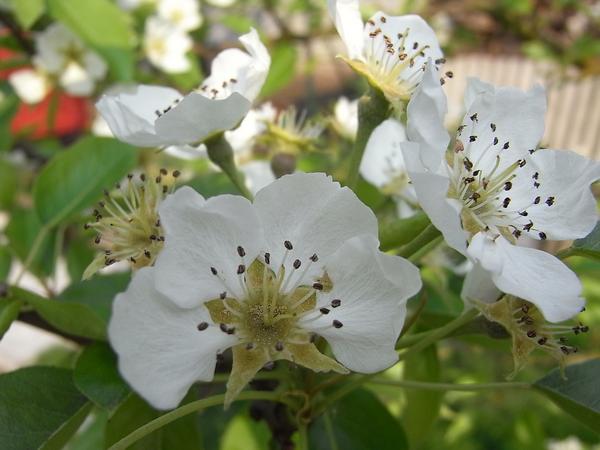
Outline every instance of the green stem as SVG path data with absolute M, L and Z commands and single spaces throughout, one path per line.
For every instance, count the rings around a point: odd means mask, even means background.
M 354 189 L 358 181 L 359 173 L 359 169 L 367 143 L 374 129 L 384 121 L 388 114 L 389 104 L 381 92 L 375 88 L 370 88 L 369 92 L 360 98 L 358 106 L 359 124 L 357 133 L 350 158 L 349 169 L 346 183 L 350 188 Z
M 253 196 L 246 186 L 245 184 L 243 175 L 237 170 L 234 158 L 233 149 L 222 133 L 204 142 L 206 146 L 209 159 L 221 169 L 228 177 L 237 188 L 243 196 L 252 201 Z
M 425 256 L 436 248 L 443 240 L 443 236 L 439 236 L 435 238 L 409 257 L 408 260 L 414 263 L 419 261 Z
M 307 424 L 301 421 L 299 421 L 298 426 L 298 441 L 297 450 L 308 450 L 309 448 L 308 435 L 307 428 Z
M 199 411 L 206 408 L 223 404 L 225 398 L 225 394 L 220 394 L 186 404 L 159 417 L 145 424 L 111 446 L 108 450 L 120 450 L 125 449 L 149 434 L 186 415 Z M 261 391 L 247 391 L 239 394 L 235 401 L 248 400 L 266 400 L 278 402 L 285 402 L 280 393 Z
M 401 247 L 410 243 L 410 241 L 424 231 L 430 223 L 428 216 L 423 213 L 417 213 L 411 217 L 402 219 L 397 219 L 388 223 L 380 224 L 379 235 L 380 245 L 381 251 L 386 251 Z
M 480 312 L 472 307 L 463 313 L 463 314 L 441 327 L 436 329 L 429 333 L 414 345 L 410 347 L 405 351 L 399 355 L 399 360 L 403 360 L 410 355 L 421 351 L 449 334 L 453 331 L 472 321 Z
M 412 256 L 421 250 L 425 247 L 432 241 L 440 236 L 440 231 L 431 224 L 430 224 L 414 239 L 409 243 L 405 245 L 399 249 L 398 255 L 403 257 L 408 258 Z
M 413 346 L 399 355 L 399 360 L 403 360 L 408 356 L 424 349 L 472 320 L 479 312 L 474 309 L 469 309 L 460 316 L 449 322 L 443 326 L 428 333 L 423 339 L 419 341 Z M 351 381 L 329 395 L 320 403 L 315 406 L 314 411 L 314 416 L 321 414 L 331 405 L 338 401 L 345 396 L 370 381 L 379 374 L 372 374 L 355 377 Z
M 327 433 L 329 443 L 331 450 L 340 450 L 335 435 L 331 418 L 329 413 L 326 410 L 323 415 L 326 433 Z
M 393 386 L 408 389 L 418 389 L 440 391 L 479 391 L 505 389 L 528 389 L 532 387 L 529 383 L 521 382 L 503 382 L 481 383 L 456 384 L 454 383 L 443 383 L 425 382 L 409 380 L 396 380 L 372 379 L 368 383 L 380 385 Z
M 560 259 L 565 259 L 569 257 L 577 255 L 577 251 L 571 247 L 564 249 L 556 253 L 555 256 Z
M 17 286 L 22 278 L 37 255 L 42 245 L 50 230 L 49 226 L 42 226 L 37 234 L 24 262 L 21 270 L 17 276 L 17 277 L 13 285 Z

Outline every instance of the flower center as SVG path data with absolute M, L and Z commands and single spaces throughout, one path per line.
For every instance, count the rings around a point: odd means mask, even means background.
M 104 252 L 104 264 L 107 266 L 122 260 L 128 260 L 134 267 L 139 268 L 151 265 L 162 247 L 164 239 L 163 233 L 158 214 L 158 207 L 173 185 L 165 180 L 169 174 L 165 169 L 161 169 L 160 175 L 152 179 L 148 179 L 145 174 L 140 175 L 140 184 L 130 174 L 126 185 L 116 184 L 117 190 L 114 194 L 105 190 L 105 198 L 98 203 L 99 208 L 93 211 L 96 221 L 85 225 L 86 229 L 93 228 L 97 233 L 94 241 Z M 171 175 L 173 179 L 179 177 L 179 171 L 174 171 Z
M 455 147 L 446 154 L 447 169 L 450 179 L 448 197 L 459 200 L 463 205 L 461 216 L 463 229 L 473 235 L 481 231 L 490 231 L 501 234 L 513 243 L 524 233 L 536 233 L 541 240 L 546 239 L 546 233 L 535 226 L 532 218 L 538 208 L 551 207 L 555 201 L 554 195 L 542 199 L 540 188 L 540 173 L 532 171 L 524 158 L 517 158 L 511 154 L 510 141 L 501 142 L 495 134 L 497 127 L 492 123 L 488 125 L 492 131 L 491 137 L 486 135 L 490 140 L 487 146 L 481 142 L 477 134 L 470 134 L 464 144 L 460 134 L 468 127 L 464 124 L 459 127 Z M 479 127 L 476 113 L 470 117 L 472 124 L 471 132 L 476 133 Z M 528 150 L 533 156 L 534 150 Z M 534 198 L 529 197 L 532 192 Z
M 270 254 L 266 251 L 261 258 L 256 259 L 247 267 L 244 263 L 245 251 L 240 245 L 236 248 L 242 262 L 236 267 L 241 295 L 233 293 L 237 291 L 229 288 L 219 269 L 211 267 L 212 274 L 220 278 L 226 290 L 221 293 L 219 297 L 206 303 L 212 319 L 223 332 L 236 336 L 249 349 L 257 347 L 266 349 L 270 352 L 282 352 L 286 344 L 306 344 L 313 341 L 313 335 L 300 326 L 300 320 L 315 320 L 329 313 L 329 308 L 317 308 L 317 292 L 331 290 L 332 284 L 326 273 L 311 283 L 307 281 L 307 274 L 312 264 L 318 261 L 318 257 L 315 253 L 303 263 L 300 259 L 296 259 L 286 275 L 285 263 L 293 246 L 289 241 L 285 241 L 286 252 L 277 272 L 272 269 Z M 330 303 L 332 307 L 340 307 L 341 301 L 335 300 Z M 337 320 L 332 322 L 333 327 L 340 328 L 343 324 Z M 207 328 L 208 324 L 204 322 L 197 326 L 200 331 Z

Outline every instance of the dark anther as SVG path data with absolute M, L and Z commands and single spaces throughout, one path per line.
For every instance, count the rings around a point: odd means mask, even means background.
M 532 177 L 535 180 L 537 180 L 539 176 L 539 172 L 535 172 Z
M 503 147 L 504 150 L 508 149 L 510 144 L 508 143 L 510 142 L 505 142 L 503 146 Z
M 521 167 L 521 168 L 525 166 L 526 164 L 526 160 L 524 159 L 520 160 L 519 159 L 518 165 L 519 163 L 519 167 Z
M 565 355 L 569 355 L 570 352 L 568 347 L 564 346 L 561 346 L 560 349 Z
M 317 282 L 315 282 L 312 287 L 316 290 L 321 290 L 323 289 L 323 285 L 321 283 Z
M 531 330 L 527 331 L 527 336 L 530 338 L 534 338 L 538 335 L 537 334 L 535 330 Z
M 415 41 L 412 48 L 414 49 L 412 50 L 416 50 L 418 47 L 418 42 Z
M 439 65 L 440 64 L 444 64 L 446 61 L 446 59 L 444 58 L 440 58 L 435 60 L 435 64 Z
M 477 138 L 477 136 L 476 135 L 473 135 L 469 136 L 469 141 L 471 142 L 475 142 Z
M 181 174 L 182 173 L 178 170 L 176 170 L 172 172 L 172 176 L 175 178 L 178 178 Z
M 493 141 L 493 145 L 497 145 L 499 141 L 497 137 L 494 137 Z
M 465 169 L 469 171 L 473 168 L 473 163 L 468 159 L 470 158 L 465 157 L 463 161 Z
M 454 75 L 452 71 L 448 71 L 444 74 L 449 78 L 453 78 Z
M 130 180 L 132 180 L 133 176 L 133 174 L 129 173 L 128 175 L 127 173 L 127 178 Z
M 537 196 L 534 200 L 534 204 L 539 204 L 541 199 L 541 197 Z
M 322 307 L 324 308 L 320 308 L 320 312 L 325 315 L 329 313 L 330 311 L 329 309 Z
M 334 327 L 338 329 L 342 327 L 343 325 L 343 323 L 336 319 L 335 321 L 334 319 L 332 323 Z
M 547 338 L 545 337 L 540 338 L 537 342 L 538 344 L 543 346 L 544 345 L 546 344 L 547 340 Z
M 235 328 L 233 327 L 229 328 L 228 327 L 227 331 L 226 331 L 228 335 L 233 335 L 235 332 Z
M 99 235 L 97 235 L 94 240 L 95 244 L 99 244 L 101 241 L 101 236 Z
M 129 258 L 132 263 L 135 264 L 136 264 L 137 260 L 136 262 L 136 259 L 132 256 Z
M 310 259 L 312 262 L 316 262 L 318 261 L 318 257 L 316 253 L 314 254 L 310 257 Z
M 158 184 L 160 184 L 162 180 L 162 178 L 160 175 L 155 178 L 155 182 Z
M 301 265 L 301 261 L 298 259 L 296 259 L 293 264 L 294 269 L 299 269 Z
M 149 236 L 149 240 L 157 240 L 157 236 L 153 234 Z
M 505 182 L 504 186 L 504 190 L 507 191 L 511 189 L 512 187 L 512 182 L 508 181 L 506 182 Z
M 238 246 L 237 248 L 237 252 L 240 257 L 243 257 L 247 254 L 242 246 Z
M 141 181 L 144 182 L 146 181 L 146 175 L 143 173 L 139 175 Z
M 245 265 L 241 264 L 240 264 L 237 269 L 237 274 L 240 275 L 244 273 L 245 271 Z
M 222 301 L 223 300 L 225 299 L 227 295 L 226 291 L 224 291 L 220 293 L 219 297 Z
M 210 269 L 212 274 L 214 275 L 218 275 L 216 274 L 218 273 L 216 268 L 212 267 Z
M 209 324 L 206 322 L 202 322 L 197 325 L 197 329 L 200 331 L 206 330 L 208 328 Z
M 162 175 L 167 175 L 168 173 L 168 171 L 164 168 L 162 168 L 159 170 Z
M 228 328 L 226 324 L 225 323 L 221 323 L 220 322 L 219 327 L 221 331 L 226 333 L 228 332 Z
M 512 233 L 514 237 L 518 239 L 521 235 L 522 234 L 520 230 L 516 229 L 512 232 Z
M 331 301 L 331 306 L 334 308 L 336 308 L 340 306 L 341 304 L 341 300 L 339 299 L 335 299 Z
M 527 211 L 518 212 L 520 213 L 518 214 L 525 217 L 528 216 L 528 212 Z
M 493 132 L 497 131 L 496 130 L 496 124 L 494 123 L 490 123 L 490 126 Z
M 539 188 L 540 184 L 539 182 L 534 182 L 534 186 L 535 188 Z
M 504 197 L 503 203 L 504 204 L 502 204 L 504 208 L 507 208 L 509 205 L 511 201 L 512 200 L 508 197 L 506 197 L 505 199 Z
M 549 206 L 552 206 L 554 203 L 554 199 L 556 199 L 552 196 L 550 197 L 548 197 L 545 203 Z
M 162 189 L 162 193 L 165 194 L 168 192 L 168 186 L 164 185 L 163 185 Z
M 293 248 L 293 246 L 291 242 L 287 240 L 285 242 L 284 240 L 284 245 L 287 250 L 292 250 Z
M 473 173 L 474 176 L 478 176 L 480 174 L 481 170 L 477 169 L 479 170 L 475 170 Z
M 478 115 L 479 114 L 475 113 L 474 114 L 470 116 L 470 120 L 476 122 L 478 121 Z
M 547 237 L 546 233 L 542 232 L 539 232 L 539 236 L 541 240 L 546 240 L 547 238 Z
M 532 229 L 533 225 L 533 223 L 531 220 L 529 223 L 523 226 L 523 229 L 528 232 Z
M 150 259 L 151 257 L 151 252 L 147 250 L 144 250 L 144 254 L 146 258 Z
M 265 253 L 264 258 L 266 264 L 270 264 L 270 253 Z
M 284 347 L 284 344 L 280 341 L 276 343 L 275 348 L 276 350 L 280 352 L 283 351 Z

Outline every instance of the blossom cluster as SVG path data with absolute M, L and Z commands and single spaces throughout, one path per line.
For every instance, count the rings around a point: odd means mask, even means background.
M 239 38 L 246 50 L 226 49 L 213 59 L 210 77 L 186 96 L 169 87 L 142 85 L 102 97 L 97 106 L 116 138 L 141 147 L 171 148 L 175 155 L 183 148 L 203 148 L 214 163 L 236 181 L 238 165 L 250 181 L 248 197 L 221 195 L 206 199 L 189 187 L 156 189 L 156 184 L 127 188 L 130 210 L 98 215 L 91 227 L 112 231 L 101 235 L 108 247 L 87 275 L 114 260 L 111 251 L 129 260 L 136 271 L 129 288 L 115 299 L 109 330 L 110 343 L 118 355 L 121 375 L 156 408 L 175 408 L 195 381 L 210 381 L 222 352 L 232 348 L 232 368 L 225 401 L 228 405 L 263 366 L 282 359 L 316 371 L 375 373 L 397 362 L 395 344 L 404 326 L 408 300 L 420 291 L 422 284 L 418 268 L 404 258 L 379 250 L 377 218 L 348 187 L 343 187 L 326 174 L 297 172 L 295 165 L 280 170 L 282 158 L 257 166 L 247 151 L 259 143 L 278 156 L 305 151 L 323 130 L 292 110 L 277 115 L 269 104 L 252 109 L 267 75 L 271 60 L 255 29 Z M 580 280 L 560 259 L 530 244 L 535 241 L 576 239 L 586 236 L 597 223 L 595 200 L 589 186 L 600 178 L 600 164 L 569 151 L 540 148 L 546 103 L 544 89 L 537 86 L 526 92 L 470 79 L 465 96 L 465 115 L 453 136 L 445 128 L 446 99 L 442 85 L 454 74 L 444 69 L 444 57 L 432 29 L 417 15 L 395 17 L 379 12 L 363 23 L 357 0 L 330 0 L 327 6 L 348 53 L 342 59 L 369 83 L 371 93 L 359 101 L 338 103 L 333 127 L 345 138 L 359 144 L 367 132 L 359 170 L 364 179 L 395 199 L 399 218 L 423 211 L 450 247 L 464 256 L 470 269 L 463 287 L 464 308 L 477 308 L 489 319 L 503 324 L 519 348 L 541 348 L 560 357 L 573 349 L 557 340 L 546 322 L 561 322 L 576 316 L 584 306 Z M 172 69 L 184 65 L 185 35 L 165 37 L 152 24 L 170 17 L 182 33 L 200 25 L 200 17 L 169 9 L 175 1 L 159 1 L 158 18 L 148 20 L 146 50 L 153 64 Z M 374 103 L 383 119 L 367 128 Z

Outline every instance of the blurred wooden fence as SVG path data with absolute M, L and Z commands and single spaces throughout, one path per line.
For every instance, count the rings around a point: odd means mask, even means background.
M 516 56 L 490 56 L 483 54 L 469 54 L 450 59 L 444 67 L 454 72 L 454 78 L 445 84 L 448 100 L 450 117 L 459 120 L 463 113 L 463 95 L 468 77 L 475 77 L 497 85 L 508 85 L 526 89 L 539 82 L 546 87 L 548 95 L 548 107 L 543 145 L 551 148 L 572 150 L 591 158 L 600 159 L 600 76 L 583 78 L 579 80 L 562 82 L 558 80 L 552 64 L 534 61 Z

